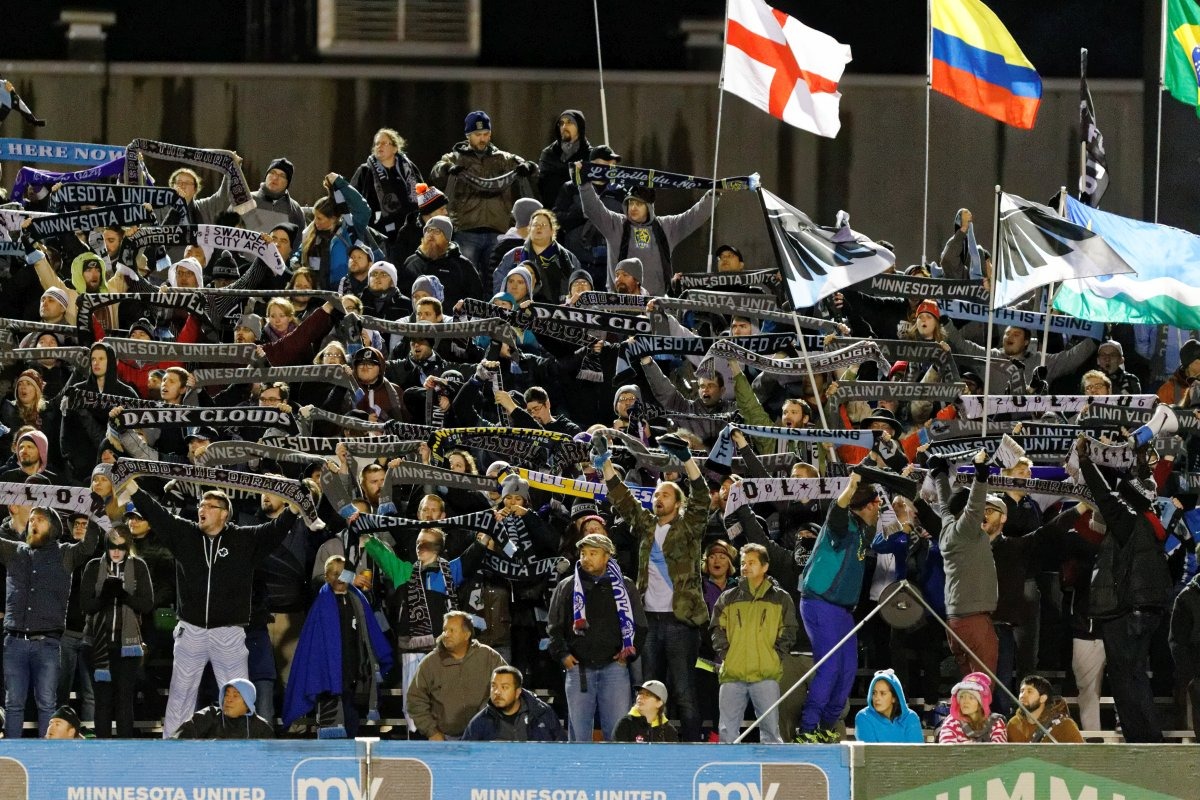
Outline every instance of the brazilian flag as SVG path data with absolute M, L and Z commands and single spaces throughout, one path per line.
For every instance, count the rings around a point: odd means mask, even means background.
M 1168 0 L 1168 13 L 1165 42 L 1165 62 L 1164 83 L 1171 95 L 1181 102 L 1195 107 L 1200 117 L 1200 8 L 1195 0 Z

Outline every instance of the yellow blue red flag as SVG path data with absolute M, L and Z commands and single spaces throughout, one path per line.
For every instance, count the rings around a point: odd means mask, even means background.
M 978 0 L 931 0 L 931 88 L 981 113 L 1017 128 L 1030 129 L 1034 126 L 1041 99 L 1042 85 L 1038 74 L 1005 27 L 990 9 Z

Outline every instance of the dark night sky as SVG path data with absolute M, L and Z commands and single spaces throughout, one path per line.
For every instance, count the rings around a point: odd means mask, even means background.
M 62 7 L 117 9 L 118 24 L 110 33 L 110 58 L 122 61 L 255 61 L 270 53 L 271 44 L 247 46 L 247 21 L 274 12 L 271 30 L 277 42 L 311 41 L 312 17 L 304 9 L 315 9 L 317 0 L 157 0 L 151 6 L 119 0 L 87 0 L 32 2 L 0 1 L 7 28 L 22 35 L 6 36 L 0 59 L 55 59 L 65 57 L 63 30 L 56 22 Z M 1089 74 L 1095 78 L 1142 78 L 1145 14 L 1152 15 L 1151 30 L 1157 26 L 1158 3 L 1133 0 L 991 0 L 991 6 L 1044 77 L 1069 77 L 1077 74 L 1079 46 L 1090 48 Z M 549 68 L 587 68 L 596 66 L 591 2 L 587 0 L 483 0 L 482 65 Z M 854 56 L 849 73 L 918 74 L 924 71 L 925 3 L 917 0 L 772 0 L 773 5 L 853 46 Z M 684 69 L 686 56 L 677 25 L 683 16 L 720 18 L 725 6 L 721 0 L 600 0 L 605 67 L 609 69 Z M 279 61 L 319 61 L 313 47 L 294 47 Z M 186 24 L 164 26 L 163 20 L 186 20 Z M 552 31 L 539 33 L 539 22 Z

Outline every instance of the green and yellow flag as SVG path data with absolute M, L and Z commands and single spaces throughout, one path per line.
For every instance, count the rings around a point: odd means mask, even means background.
M 1168 12 L 1165 41 L 1165 60 L 1164 83 L 1171 95 L 1181 102 L 1195 107 L 1200 117 L 1200 8 L 1195 0 L 1168 0 Z

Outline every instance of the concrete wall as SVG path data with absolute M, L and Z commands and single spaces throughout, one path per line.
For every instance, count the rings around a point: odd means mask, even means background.
M 349 174 L 367 155 L 373 130 L 386 124 L 408 138 L 410 155 L 425 172 L 460 135 L 465 112 L 484 107 L 492 117 L 497 145 L 535 159 L 560 109 L 579 108 L 586 114 L 591 142 L 604 141 L 598 83 L 593 72 L 351 66 L 266 67 L 259 65 L 113 64 L 106 99 L 103 64 L 20 62 L 0 65 L 49 126 L 32 130 L 13 114 L 4 125 L 3 135 L 122 144 L 137 136 L 240 151 L 252 185 L 272 158 L 283 153 L 297 164 L 293 194 L 307 204 L 321 194 L 321 178 L 330 170 Z M 894 242 L 902 265 L 919 261 L 922 243 L 925 90 L 923 77 L 850 76 L 842 82 L 842 132 L 836 140 L 823 139 L 787 126 L 732 95 L 725 95 L 718 171 L 722 176 L 759 172 L 765 186 L 827 225 L 839 208 L 850 211 L 855 229 Z M 981 243 L 990 246 L 993 185 L 1043 203 L 1063 184 L 1074 186 L 1078 170 L 1078 83 L 1048 80 L 1036 129 L 1028 132 L 1008 128 L 936 94 L 932 96 L 928 257 L 935 258 L 961 205 L 976 212 Z M 609 73 L 605 76 L 611 143 L 629 164 L 701 175 L 711 175 L 719 98 L 715 73 Z M 1131 81 L 1097 81 L 1091 86 L 1106 139 L 1112 182 L 1103 207 L 1121 214 L 1140 216 L 1143 184 L 1141 84 Z M 756 196 L 731 193 L 718 207 L 716 239 L 740 244 L 751 266 L 763 266 L 773 258 Z M 676 253 L 679 266 L 700 270 L 708 244 L 706 228 Z M 685 193 L 662 192 L 659 213 L 683 210 L 694 199 Z M 165 179 L 169 166 L 151 164 L 156 174 Z M 10 185 L 15 163 L 5 169 L 5 185 Z

